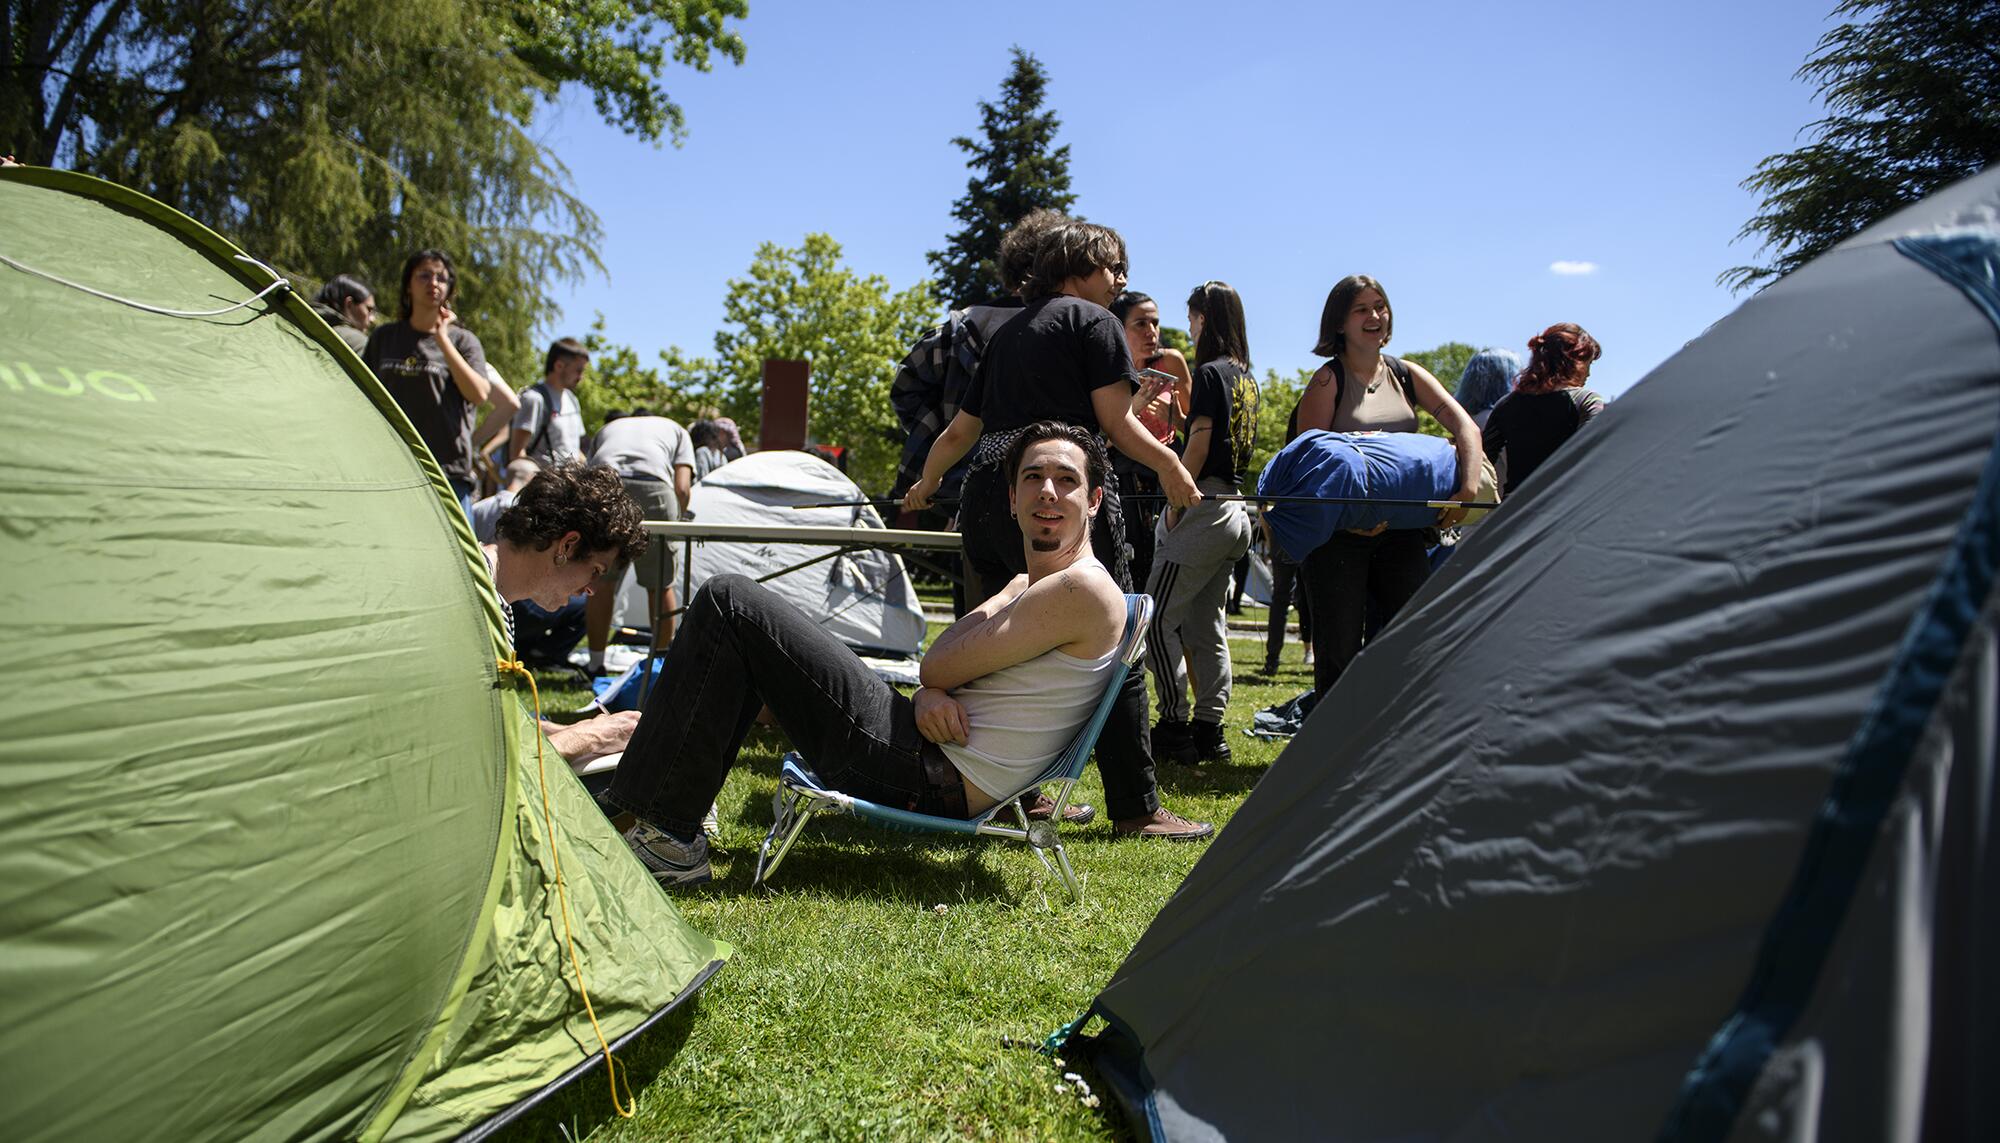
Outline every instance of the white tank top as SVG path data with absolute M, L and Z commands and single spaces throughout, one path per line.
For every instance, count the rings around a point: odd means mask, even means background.
M 967 745 L 940 744 L 942 750 L 968 781 L 995 800 L 1012 795 L 1044 769 L 1078 732 L 1102 696 L 1107 676 L 1118 656 L 1116 646 L 1099 658 L 1086 660 L 1052 649 L 1035 658 L 999 670 L 954 689 L 951 693 L 964 709 L 969 729 Z

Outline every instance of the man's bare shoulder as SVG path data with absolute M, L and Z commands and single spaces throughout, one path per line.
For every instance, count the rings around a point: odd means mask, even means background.
M 1076 635 L 1062 646 L 1066 653 L 1092 658 L 1105 653 L 1115 646 L 1122 635 L 1126 613 L 1125 596 L 1106 568 L 1095 559 L 1085 559 L 1040 581 L 1031 590 L 1037 597 L 1035 605 L 1061 620 Z

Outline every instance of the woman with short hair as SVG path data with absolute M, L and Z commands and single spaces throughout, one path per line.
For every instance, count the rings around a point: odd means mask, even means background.
M 1384 353 L 1393 333 L 1393 312 L 1382 283 L 1364 274 L 1341 279 L 1330 292 L 1323 311 L 1315 353 L 1330 358 L 1310 380 L 1297 409 L 1299 430 L 1418 432 L 1420 409 L 1431 413 L 1455 442 L 1460 483 L 1450 499 L 1476 499 L 1483 471 L 1480 428 L 1425 367 Z M 1302 561 L 1313 615 L 1315 691 L 1323 697 L 1361 648 L 1372 602 L 1380 624 L 1387 624 L 1427 578 L 1430 567 L 1427 552 L 1436 528 L 1389 529 L 1379 524 L 1376 528 L 1336 533 Z M 1463 509 L 1447 509 L 1440 513 L 1438 527 L 1450 527 L 1463 518 Z

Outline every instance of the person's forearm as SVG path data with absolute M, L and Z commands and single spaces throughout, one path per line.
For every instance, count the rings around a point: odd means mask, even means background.
M 1116 448 L 1134 461 L 1145 465 L 1157 474 L 1163 475 L 1180 465 L 1180 461 L 1170 449 L 1144 430 L 1143 426 L 1128 413 L 1124 418 L 1106 425 L 1106 434 Z
M 924 463 L 922 479 L 927 486 L 934 486 L 942 482 L 944 476 L 967 454 L 978 439 L 982 423 L 979 419 L 960 411 L 934 441 Z
M 1200 473 L 1204 468 L 1214 435 L 1212 425 L 1205 417 L 1196 419 L 1195 423 L 1188 431 L 1187 443 L 1180 461 L 1190 474 Z
M 939 634 L 926 651 L 920 670 L 920 680 L 924 686 L 948 690 L 949 667 L 953 651 L 993 625 L 1024 591 L 1027 585 L 1027 576 L 1018 576 L 999 592 Z
M 476 405 L 487 401 L 491 385 L 484 375 L 469 364 L 448 336 L 438 336 L 437 340 L 445 359 L 455 385 L 464 399 L 471 404 Z

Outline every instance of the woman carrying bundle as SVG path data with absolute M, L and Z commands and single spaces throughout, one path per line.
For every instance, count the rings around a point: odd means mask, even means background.
M 1426 368 L 1383 353 L 1393 332 L 1393 314 L 1384 287 L 1372 277 L 1353 274 L 1332 288 L 1323 311 L 1315 353 L 1330 358 L 1313 376 L 1298 406 L 1298 428 L 1347 432 L 1418 432 L 1418 409 L 1429 410 L 1454 441 L 1460 484 L 1449 498 L 1464 501 L 1476 499 L 1482 478 L 1482 439 L 1478 426 Z M 1360 650 L 1372 600 L 1380 624 L 1387 624 L 1419 588 L 1430 571 L 1427 552 L 1435 528 L 1372 528 L 1335 533 L 1302 562 L 1313 614 L 1315 641 L 1315 689 L 1322 697 Z M 1463 518 L 1463 509 L 1442 510 L 1437 527 L 1450 527 Z

